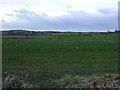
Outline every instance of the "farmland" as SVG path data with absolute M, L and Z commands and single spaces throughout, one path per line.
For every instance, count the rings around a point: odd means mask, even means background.
M 55 79 L 59 79 L 67 74 L 70 75 L 76 75 L 88 77 L 91 76 L 99 76 L 107 74 L 117 74 L 118 72 L 118 35 L 115 33 L 111 34 L 102 34 L 90 36 L 80 37 L 82 36 L 73 36 L 53 37 L 54 38 L 47 37 L 43 37 L 33 36 L 37 38 L 23 39 L 16 39 L 18 38 L 10 39 L 9 38 L 3 39 L 2 45 L 3 53 L 2 51 L 3 57 L 2 56 L 3 68 L 3 78 L 4 76 L 4 72 L 13 73 L 19 75 L 25 76 L 28 75 L 28 78 L 24 78 L 30 83 L 39 85 L 44 84 L 48 81 L 51 80 Z M 17 37 L 19 36 L 15 36 L 13 37 Z

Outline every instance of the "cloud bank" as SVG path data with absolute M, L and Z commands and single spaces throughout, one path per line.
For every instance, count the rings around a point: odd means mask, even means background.
M 3 23 L 3 29 L 22 29 L 39 30 L 64 30 L 81 31 L 92 31 L 113 30 L 117 28 L 117 11 L 114 10 L 109 8 L 102 8 L 104 9 L 100 9 L 93 12 L 94 11 L 89 12 L 80 10 L 78 11 L 67 11 L 65 15 L 57 16 L 52 17 L 45 13 L 32 11 L 33 10 L 21 9 L 17 10 L 13 10 L 14 14 L 6 14 L 6 16 L 13 17 L 17 18 L 12 21 L 8 21 L 10 22 L 4 20 Z M 72 7 L 67 7 L 70 8 Z

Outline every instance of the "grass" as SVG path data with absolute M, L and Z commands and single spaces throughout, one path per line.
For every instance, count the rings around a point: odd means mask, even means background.
M 56 79 L 58 79 L 64 76 L 65 74 L 74 75 L 84 76 L 99 75 L 118 73 L 118 41 L 117 34 L 107 34 L 109 35 L 105 35 L 85 36 L 86 37 L 75 36 L 52 38 L 43 37 L 36 39 L 3 39 L 3 50 L 2 54 L 3 54 L 2 60 L 3 64 L 3 77 L 5 72 L 13 73 L 17 74 L 22 75 L 24 76 L 29 75 L 27 79 L 26 80 L 34 84 L 40 85 L 41 83 L 45 83 L 49 80 Z

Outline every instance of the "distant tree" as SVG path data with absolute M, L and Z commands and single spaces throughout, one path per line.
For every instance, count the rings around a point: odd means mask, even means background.
M 107 30 L 107 33 L 113 33 L 109 30 Z
M 110 30 L 107 30 L 108 33 L 110 33 Z
M 115 31 L 115 33 L 119 31 L 116 29 L 115 29 L 114 33 Z

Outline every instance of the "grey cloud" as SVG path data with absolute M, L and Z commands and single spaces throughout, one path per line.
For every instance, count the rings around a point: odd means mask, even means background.
M 77 11 L 78 12 L 72 11 L 70 16 L 65 16 L 60 18 L 62 18 L 61 21 L 61 22 L 64 21 L 65 25 L 67 24 L 70 28 L 75 29 L 81 29 L 82 28 L 91 30 L 91 29 L 95 30 L 94 29 L 102 30 L 107 29 L 114 29 L 116 27 L 116 23 L 117 19 L 116 21 L 116 16 L 96 16 L 96 15 L 85 12 L 81 11 L 83 12 Z
M 15 16 L 12 14 L 6 14 L 6 16 Z
M 97 10 L 101 13 L 106 14 L 112 14 L 117 13 L 117 10 L 116 10 L 112 8 L 104 8 Z
M 117 15 L 115 14 L 111 16 L 112 15 L 104 15 L 104 16 L 93 14 L 87 12 L 81 11 L 68 11 L 69 15 L 65 15 L 61 16 L 51 17 L 43 13 L 39 14 L 36 13 L 32 11 L 27 10 L 23 9 L 25 10 L 19 10 L 14 12 L 18 12 L 18 14 L 16 14 L 16 18 L 17 16 L 21 21 L 8 22 L 4 22 L 3 27 L 4 28 L 16 29 L 16 28 L 20 29 L 21 28 L 25 29 L 40 30 L 56 30 L 54 29 L 61 30 L 69 30 L 78 31 L 91 30 L 89 31 L 104 30 L 113 29 L 117 28 Z
M 65 5 L 66 8 L 71 8 L 69 9 L 73 8 L 69 5 Z
M 60 2 L 56 0 L 54 0 L 57 4 L 58 5 L 63 6 L 63 7 L 71 9 L 72 7 L 69 5 L 65 3 Z

